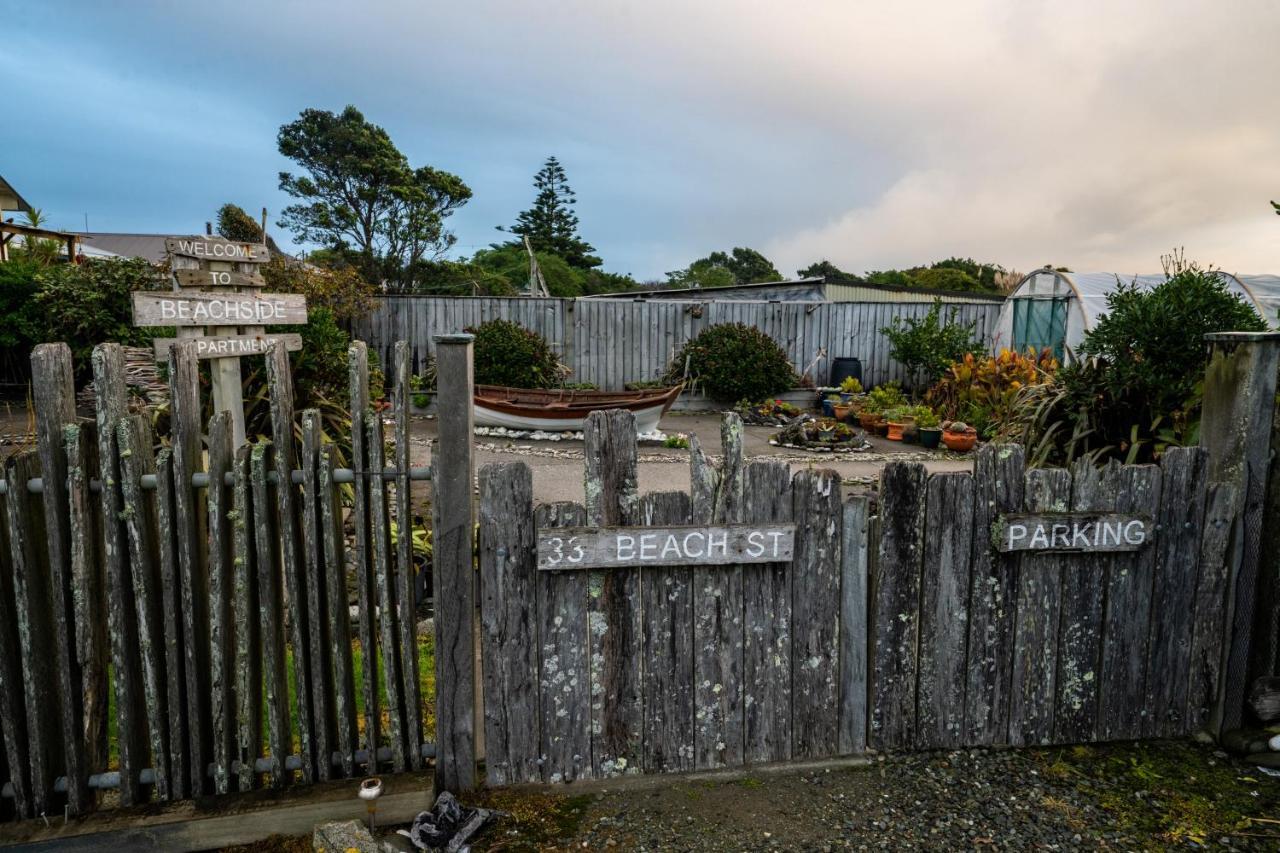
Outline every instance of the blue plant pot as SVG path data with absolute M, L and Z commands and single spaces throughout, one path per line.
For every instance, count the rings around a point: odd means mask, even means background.
M 823 398 L 822 403 L 822 411 L 824 416 L 829 417 L 834 417 L 833 400 Z

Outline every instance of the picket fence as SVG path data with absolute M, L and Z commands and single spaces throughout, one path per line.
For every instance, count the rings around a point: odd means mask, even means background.
M 665 373 L 680 347 L 710 325 L 738 322 L 761 329 L 783 348 L 798 373 L 808 373 L 818 385 L 826 382 L 834 357 L 858 357 L 862 364 L 864 385 L 909 379 L 901 366 L 889 357 L 890 344 L 880 331 L 896 318 L 922 318 L 932 306 L 918 303 L 833 303 L 652 301 L 619 298 L 582 300 L 481 297 L 392 296 L 375 299 L 371 310 L 353 321 L 354 336 L 365 341 L 388 365 L 396 341 L 411 340 L 413 370 L 420 372 L 433 352 L 432 336 L 475 326 L 493 319 L 511 320 L 543 336 L 572 371 L 571 381 L 591 383 L 604 390 L 621 390 L 628 382 L 657 380 Z M 962 323 L 973 324 L 977 339 L 992 345 L 1001 303 L 983 301 L 944 306 L 944 314 Z
M 470 337 L 437 338 L 442 403 L 436 452 L 427 470 L 408 464 L 410 345 L 393 346 L 391 385 L 394 451 L 386 457 L 383 415 L 371 408 L 365 344 L 349 349 L 353 441 L 346 467 L 312 410 L 295 417 L 287 354 L 277 347 L 266 356 L 272 435 L 234 448 L 226 412 L 201 425 L 197 359 L 190 343 L 171 350 L 169 436 L 158 452 L 148 417 L 128 411 L 120 347 L 102 344 L 93 351 L 94 419 L 76 416 L 70 352 L 64 344 L 41 345 L 32 355 L 37 447 L 8 459 L 0 494 L 0 805 L 20 817 L 91 811 L 109 788 L 125 806 L 427 767 L 433 757 L 437 788 L 459 791 L 475 786 L 480 732 L 474 730 L 477 693 L 482 697 L 485 782 L 549 782 L 896 750 L 1083 742 L 1185 735 L 1205 726 L 1220 695 L 1231 625 L 1251 617 L 1227 606 L 1233 572 L 1261 503 L 1245 501 L 1213 448 L 1170 448 L 1157 465 L 1027 471 L 1018 445 L 985 445 L 970 472 L 929 474 L 919 462 L 887 464 L 876 494 L 844 496 L 836 472 L 743 458 L 741 421 L 725 415 L 719 464 L 693 446 L 690 492 L 639 494 L 633 419 L 624 410 L 592 413 L 585 434 L 584 504 L 534 505 L 531 470 L 521 462 L 488 465 L 479 472 L 478 527 L 474 505 Z M 788 563 L 547 571 L 535 567 L 535 533 L 551 527 L 783 522 L 796 525 L 794 556 Z M 1119 512 L 1149 520 L 1154 534 L 1141 550 L 1099 553 L 1000 552 L 991 541 L 1005 513 Z M 409 518 L 412 482 L 432 480 L 436 737 L 425 743 L 409 535 L 392 536 L 392 524 Z M 1225 396 L 1224 401 L 1274 399 L 1274 352 L 1256 374 L 1271 381 L 1270 394 Z M 1217 402 L 1205 425 L 1247 423 Z M 1269 413 L 1259 409 L 1249 430 L 1270 426 Z M 351 585 L 360 610 L 353 625 L 347 607 Z

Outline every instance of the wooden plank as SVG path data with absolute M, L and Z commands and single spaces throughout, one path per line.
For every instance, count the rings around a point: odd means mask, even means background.
M 748 531 L 732 531 L 733 535 L 724 537 L 733 547 L 724 549 L 714 559 L 734 562 L 722 567 L 706 567 L 699 559 L 693 573 L 694 657 L 693 679 L 696 725 L 695 764 L 699 769 L 735 766 L 743 761 L 744 692 L 742 675 L 744 638 L 742 561 L 757 561 L 764 557 L 790 561 L 794 542 L 794 530 L 760 528 Z M 715 479 L 713 503 L 706 504 L 707 493 L 699 489 L 691 505 L 693 522 L 723 524 L 740 521 L 743 511 L 744 472 L 742 446 L 743 421 L 736 414 L 728 413 L 722 417 L 721 436 L 723 463 L 717 476 L 691 472 L 691 479 L 700 483 Z M 697 546 L 710 560 L 716 540 L 708 529 L 704 545 Z M 705 465 L 705 457 L 700 454 L 691 457 L 691 465 Z M 682 547 L 693 535 L 686 532 L 679 538 Z
M 873 744 L 881 750 L 913 749 L 917 729 L 916 692 L 918 673 L 918 637 L 920 622 L 921 571 L 923 555 L 927 490 L 927 474 L 922 463 L 890 463 L 882 470 L 880 488 L 882 531 L 879 543 L 874 608 L 874 666 L 872 676 L 872 709 L 870 731 Z
M 135 594 L 143 680 L 156 790 L 159 798 L 172 798 L 173 793 L 169 787 L 171 739 L 168 722 L 168 684 L 165 654 L 160 572 L 158 562 L 158 522 L 153 497 L 142 490 L 142 477 L 157 473 L 150 423 L 143 415 L 129 415 L 118 424 L 117 435 L 121 467 L 122 508 L 129 544 L 129 563 Z
M 171 327 L 302 325 L 307 322 L 306 297 L 297 294 L 241 293 L 218 293 L 195 291 L 135 291 L 131 293 L 133 325 L 141 327 Z
M 1054 722 L 1052 740 L 1057 743 L 1079 743 L 1093 741 L 1096 735 L 1099 678 L 1098 665 L 1101 654 L 1103 629 L 1104 580 L 1112 558 L 1104 554 L 1081 554 L 1063 562 L 1060 569 L 1061 578 L 1058 662 L 1056 673 Z M 1073 466 L 1071 507 L 1075 511 L 1107 512 L 1114 509 L 1120 492 L 1120 466 L 1113 461 L 1102 468 L 1095 467 L 1091 461 L 1082 459 Z
M 268 440 L 253 444 L 250 459 L 251 502 L 254 508 L 253 528 L 261 621 L 264 685 L 266 710 L 267 747 L 270 755 L 277 758 L 270 772 L 273 787 L 280 787 L 292 781 L 293 772 L 286 770 L 280 757 L 293 753 L 286 653 L 286 624 L 278 529 L 277 503 L 269 493 L 268 472 L 274 470 L 274 461 L 270 459 L 272 447 Z
M 1011 672 L 1014 599 L 1017 576 L 1017 558 L 997 554 L 982 531 L 988 531 L 998 515 L 1020 510 L 1023 501 L 1024 479 L 1024 454 L 1021 446 L 990 444 L 979 449 L 974 465 L 973 529 L 975 533 L 971 564 L 971 591 L 968 618 L 965 736 L 963 745 L 982 745 L 1006 743 L 1008 735 L 1008 712 Z
M 9 479 L 6 471 L 7 492 L 0 496 L 0 734 L 3 740 L 6 765 L 2 770 L 13 789 L 13 807 L 17 817 L 24 818 L 33 817 L 25 707 L 26 700 L 23 686 L 21 637 L 19 633 L 14 571 L 8 528 L 10 496 L 27 485 Z
M 966 683 L 966 659 L 967 623 L 973 531 L 973 478 L 969 473 L 936 474 L 928 479 L 920 592 L 919 659 L 916 747 L 922 749 L 953 749 L 962 745 L 964 733 L 964 695 Z
M 1131 554 L 1114 556 L 1106 574 L 1102 653 L 1099 680 L 1098 740 L 1109 741 L 1142 736 L 1146 711 L 1146 663 L 1151 615 L 1151 599 L 1156 550 L 1149 548 Z M 1125 466 L 1120 473 L 1121 485 L 1117 502 L 1119 511 L 1145 512 L 1155 517 L 1161 495 L 1161 470 L 1154 466 Z
M 171 799 L 184 799 L 189 796 L 190 784 L 189 750 L 190 736 L 187 718 L 186 670 L 181 573 L 178 554 L 175 486 L 173 476 L 173 454 L 171 448 L 162 448 L 156 459 L 156 488 L 155 496 L 164 654 L 168 705 L 169 793 Z
M 138 779 L 139 770 L 148 765 L 144 699 L 142 688 L 134 593 L 126 561 L 127 541 L 122 519 L 116 432 L 119 421 L 127 412 L 123 354 L 119 344 L 105 343 L 94 347 L 91 360 L 94 374 L 96 433 L 102 488 L 99 501 L 107 598 L 107 628 L 109 640 L 117 726 L 117 746 L 120 777 L 119 797 L 122 806 L 133 806 L 142 796 Z
M 752 763 L 787 761 L 791 753 L 791 567 L 788 563 L 743 566 L 743 645 L 742 682 L 744 686 L 743 715 L 744 742 L 743 760 Z M 745 467 L 743 521 L 756 524 L 790 522 L 792 515 L 791 472 L 786 462 L 753 461 Z
M 310 626 L 313 614 L 319 619 L 323 615 L 310 610 L 306 570 L 298 525 L 297 492 L 293 486 L 291 473 L 296 464 L 297 454 L 294 448 L 294 402 L 292 380 L 287 353 L 278 346 L 272 346 L 265 359 L 270 401 L 274 469 L 277 477 L 276 500 L 278 526 L 293 656 L 297 710 L 297 725 L 302 765 L 302 779 L 309 784 L 317 778 L 316 736 L 313 697 L 314 683 Z
M 591 776 L 590 675 L 588 660 L 587 575 L 575 572 L 557 573 L 541 572 L 536 577 L 538 610 L 539 660 L 538 702 L 541 714 L 542 781 L 552 783 L 566 783 Z M 572 502 L 537 506 L 534 525 L 539 529 L 582 525 L 586 520 L 585 508 Z
M 301 413 L 302 433 L 300 464 L 302 477 L 301 540 L 305 577 L 306 607 L 308 613 L 307 636 L 307 653 L 310 660 L 312 712 L 316 779 L 327 782 L 333 775 L 332 757 L 336 736 L 336 719 L 333 706 L 333 684 L 332 649 L 328 626 L 327 582 L 322 540 L 325 534 L 321 526 L 321 501 L 318 467 L 322 425 L 319 410 L 307 409 Z
M 265 244 L 231 241 L 224 238 L 211 236 L 190 236 L 165 238 L 166 253 L 208 261 L 226 261 L 244 263 L 264 263 L 270 259 L 270 252 Z
M 279 342 L 289 351 L 299 351 L 303 348 L 301 335 L 293 334 L 247 334 L 189 337 L 180 340 L 190 341 L 195 345 L 197 358 L 202 360 L 257 355 L 264 355 L 272 343 Z M 180 339 L 176 338 L 155 338 L 152 342 L 156 360 L 163 361 L 167 359 L 169 350 Z
M 321 447 L 319 459 L 319 479 L 321 514 L 320 519 L 327 594 L 328 622 L 333 674 L 333 701 L 336 729 L 336 747 L 340 756 L 343 775 L 349 777 L 356 775 L 355 752 L 360 744 L 355 699 L 354 670 L 348 598 L 346 583 L 347 569 L 345 553 L 342 509 L 334 476 L 338 463 L 336 446 L 327 443 Z
M 60 705 L 56 712 L 60 721 L 66 774 L 68 780 L 67 803 L 71 814 L 83 813 L 92 805 L 92 795 L 88 787 L 88 769 L 84 746 L 83 693 L 81 664 L 77 655 L 79 625 L 75 619 L 69 497 L 67 486 L 68 469 L 63 432 L 65 426 L 76 423 L 75 391 L 70 350 L 64 342 L 37 345 L 30 356 L 37 451 L 45 484 L 41 492 L 45 521 L 45 545 L 48 570 L 53 634 L 51 651 L 56 663 L 54 671 Z
M 679 772 L 695 769 L 695 709 L 694 664 L 696 657 L 694 638 L 693 570 L 686 566 L 667 567 L 646 567 L 641 576 L 642 637 L 644 678 L 643 749 L 642 769 L 646 772 Z M 691 505 L 689 496 L 681 492 L 646 493 L 641 499 L 638 511 L 641 522 L 654 525 L 679 524 L 690 519 Z
M 1052 741 L 1055 701 L 1055 684 L 1058 647 L 1058 633 L 1061 604 L 1061 575 L 1069 557 L 1052 554 L 1026 553 L 1021 558 L 1015 597 L 1015 619 L 1009 717 L 1009 743 L 1014 746 L 1043 745 Z M 1029 512 L 1066 512 L 1071 502 L 1071 474 L 1066 469 L 1036 469 L 1026 473 L 1024 505 Z
M 869 556 L 873 543 L 870 537 L 870 501 L 865 496 L 854 496 L 846 501 L 843 509 L 841 555 L 840 669 L 839 674 L 840 702 L 839 733 L 839 753 L 845 755 L 865 752 L 867 743 L 868 708 L 869 588 Z
M 204 287 L 225 287 L 229 288 L 252 287 L 266 287 L 266 281 L 261 274 L 254 272 L 239 272 L 227 270 L 217 270 L 184 268 L 174 270 L 173 274 L 177 281 L 179 287 L 198 290 Z
M 1238 492 L 1233 484 L 1217 483 L 1210 486 L 1207 495 L 1200 558 L 1200 573 L 1196 590 L 1194 634 L 1192 640 L 1188 692 L 1187 721 L 1191 731 L 1208 728 L 1210 715 L 1219 694 L 1223 653 L 1226 642 L 1225 610 L 1232 546 L 1232 531 L 1238 516 Z
M 682 525 L 645 527 L 573 528 L 538 534 L 536 545 L 538 571 L 581 570 L 595 568 L 630 568 L 672 566 L 726 566 L 724 570 L 706 571 L 706 578 L 713 584 L 731 573 L 734 565 L 789 562 L 793 556 L 795 528 L 792 524 Z
M 362 747 L 372 755 L 380 743 L 380 721 L 378 681 L 379 661 L 375 620 L 376 590 L 372 565 L 368 500 L 368 477 L 356 476 L 353 485 L 353 503 L 350 520 L 354 531 L 354 573 L 359 611 L 357 631 L 363 666 L 363 680 L 360 686 L 364 710 L 364 723 Z M 369 382 L 366 344 L 362 341 L 355 341 L 348 347 L 348 377 L 352 418 L 351 447 L 351 464 L 354 471 L 366 472 L 366 420 L 369 407 Z M 377 762 L 372 760 L 366 766 L 369 775 L 377 775 Z
M 615 776 L 641 766 L 643 700 L 641 680 L 640 608 L 633 606 L 640 598 L 640 569 L 618 569 L 589 572 L 588 616 L 591 669 L 592 721 L 592 769 L 597 778 Z M 637 459 L 633 413 L 623 410 L 590 413 L 585 424 L 585 488 L 587 520 L 592 527 L 628 524 L 635 520 L 637 508 Z
M 471 402 L 473 389 L 472 342 L 471 335 L 442 335 L 435 338 L 437 356 L 439 420 L 437 450 L 433 458 L 433 587 L 435 604 L 437 748 L 435 782 L 437 790 L 449 790 L 457 795 L 475 786 L 476 734 L 475 729 L 476 675 L 474 566 L 473 561 L 474 511 L 473 507 L 474 465 L 472 454 L 474 419 Z
M 207 793 L 209 784 L 204 770 L 212 760 L 211 691 L 209 670 L 208 577 L 203 544 L 208 539 L 203 506 L 204 495 L 192 487 L 192 477 L 203 470 L 198 362 L 191 344 L 183 343 L 170 349 L 169 371 L 174 498 L 174 533 L 177 545 L 183 635 L 180 644 L 183 652 L 187 715 L 188 755 L 188 779 L 192 796 Z
M 842 512 L 839 474 L 831 469 L 800 471 L 793 479 L 793 517 L 797 526 L 796 555 L 792 564 L 792 668 L 793 758 L 824 758 L 838 753 L 838 671 L 841 562 L 840 531 Z
M 254 530 L 255 516 L 252 494 L 250 445 L 243 444 L 236 448 L 233 464 L 233 509 L 230 515 L 233 532 L 233 580 L 231 621 L 234 626 L 234 698 L 236 702 L 236 752 L 239 762 L 237 786 L 242 792 L 258 788 L 259 776 L 253 769 L 253 760 L 262 755 L 263 685 L 261 615 Z M 259 511 L 271 511 L 268 505 Z
M 1031 552 L 1074 553 L 1118 552 L 1140 550 L 1154 537 L 1153 519 L 1129 514 L 1097 512 L 1062 512 L 1058 513 L 1018 513 L 1000 516 L 991 530 L 992 543 L 999 553 Z
M 372 552 L 378 607 L 379 647 L 381 651 L 388 726 L 393 767 L 397 773 L 408 769 L 408 747 L 405 736 L 401 665 L 401 648 L 398 638 L 398 615 L 395 605 L 393 563 L 387 489 L 386 481 L 374 476 L 369 483 L 369 496 L 372 537 Z M 367 419 L 368 427 L 367 438 L 369 471 L 379 472 L 385 468 L 383 426 L 381 417 L 375 414 Z M 441 618 L 437 609 L 437 621 Z
M 1166 449 L 1161 459 L 1162 489 L 1158 519 L 1160 532 L 1155 544 L 1157 551 L 1151 604 L 1153 616 L 1148 651 L 1147 671 L 1160 676 L 1148 678 L 1146 696 L 1150 712 L 1145 721 L 1148 737 L 1178 737 L 1190 734 L 1193 729 L 1186 717 L 1193 631 L 1196 619 L 1196 592 L 1200 568 L 1201 538 L 1204 522 L 1208 458 L 1203 448 L 1174 448 Z
M 97 509 L 97 500 L 91 490 L 91 481 L 102 482 L 97 449 L 96 427 L 92 424 L 67 424 L 63 431 L 63 441 L 68 463 L 68 493 L 71 546 L 70 554 L 72 593 L 76 630 L 76 657 L 81 669 L 81 701 L 83 705 L 83 736 L 86 770 L 91 774 L 107 769 L 109 755 L 108 728 L 109 700 L 109 641 L 107 631 L 107 605 L 101 527 Z
M 7 481 L 14 486 L 8 493 L 8 529 L 21 668 L 28 756 L 31 811 L 34 815 L 56 813 L 59 799 L 52 789 L 55 777 L 63 773 L 64 759 L 57 709 L 59 705 L 55 659 L 47 652 L 53 645 L 52 592 L 42 547 L 45 534 L 42 502 L 26 490 L 25 484 L 41 474 L 36 451 L 25 451 L 7 459 Z
M 481 599 L 481 636 L 484 709 L 486 781 L 496 786 L 540 780 L 540 722 L 538 708 L 538 648 L 535 579 L 532 544 L 534 527 L 531 473 L 524 462 L 490 464 L 480 470 L 479 557 Z
M 408 752 L 409 766 L 415 770 L 422 769 L 424 761 L 419 746 L 422 741 L 422 701 L 419 674 L 415 570 L 412 540 L 413 517 L 411 496 L 412 485 L 408 475 L 410 464 L 409 415 L 411 355 L 407 341 L 398 341 L 395 346 L 395 368 L 393 390 L 393 409 L 395 416 L 396 517 L 399 527 L 395 565 L 395 598 L 399 613 L 398 621 L 405 711 L 405 737 L 409 747 Z
M 211 719 L 213 734 L 214 792 L 222 794 L 232 791 L 232 762 L 237 754 L 238 723 L 236 719 L 235 684 L 235 630 L 232 618 L 232 601 L 235 582 L 233 561 L 234 531 L 232 512 L 232 491 L 225 481 L 232 469 L 233 455 L 232 417 L 229 411 L 214 413 L 208 423 L 208 485 L 206 495 L 209 534 L 208 545 L 210 644 Z

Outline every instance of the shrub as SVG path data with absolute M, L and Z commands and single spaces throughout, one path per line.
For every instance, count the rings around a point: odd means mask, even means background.
M 975 357 L 971 352 L 949 367 L 943 376 L 926 394 L 926 401 L 938 410 L 944 419 L 962 419 L 970 423 L 984 439 L 992 437 L 1002 423 L 1012 416 L 1022 388 L 1051 381 L 1059 365 L 1048 348 L 1038 354 L 1029 349 L 1025 355 L 1004 348 L 997 356 Z
M 712 325 L 681 347 L 669 367 L 664 379 L 669 385 L 687 381 L 694 387 L 700 387 L 715 400 L 732 403 L 765 399 L 793 387 L 798 378 L 786 354 L 775 341 L 759 329 L 739 323 Z
M 500 385 L 527 388 L 542 388 L 555 386 L 567 372 L 543 337 L 515 323 L 504 320 L 491 320 L 467 331 L 475 335 L 474 356 L 475 384 Z
M 910 381 L 909 387 L 916 388 L 932 383 L 953 363 L 962 359 L 968 354 L 982 354 L 983 345 L 974 338 L 974 324 L 965 325 L 954 322 L 955 310 L 951 311 L 946 321 L 942 321 L 942 308 L 940 300 L 935 300 L 928 314 L 923 319 L 895 317 L 891 325 L 879 330 L 891 343 L 890 356 L 906 368 Z
M 364 279 L 354 267 L 344 266 L 325 268 L 288 262 L 280 255 L 275 255 L 260 269 L 270 291 L 302 294 L 306 297 L 308 313 L 320 308 L 329 311 L 334 321 L 343 322 L 368 312 L 377 289 Z
M 1157 456 L 1165 446 L 1198 442 L 1202 386 L 1208 355 L 1203 336 L 1214 331 L 1263 331 L 1266 327 L 1253 308 L 1231 292 L 1215 273 L 1175 258 L 1164 283 L 1147 292 L 1125 284 L 1108 296 L 1108 314 L 1087 334 L 1080 350 L 1081 360 L 1059 370 L 1055 386 L 1028 389 L 1022 393 L 1017 413 L 1001 430 L 1001 435 L 1027 444 L 1033 464 L 1066 463 L 1084 455 L 1095 460 L 1114 458 L 1127 463 L 1146 462 Z
M 34 299 L 39 323 L 35 342 L 65 341 L 71 349 L 77 376 L 82 381 L 91 373 L 90 357 L 92 349 L 97 343 L 112 342 L 135 346 L 146 346 L 153 337 L 165 337 L 164 329 L 135 327 L 132 322 L 131 293 L 136 290 L 158 290 L 167 288 L 167 269 L 155 266 L 143 259 L 112 259 L 87 260 L 80 264 L 58 264 L 44 268 L 36 277 L 39 290 Z
M 867 394 L 859 409 L 862 413 L 883 415 L 891 409 L 906 405 L 907 398 L 900 388 L 894 383 L 887 383 L 877 387 Z

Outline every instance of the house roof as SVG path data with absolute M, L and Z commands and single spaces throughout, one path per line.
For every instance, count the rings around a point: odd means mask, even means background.
M 582 297 L 586 299 L 652 299 L 656 300 L 743 301 L 932 301 L 937 298 L 945 302 L 1004 302 L 1004 295 L 985 292 L 957 291 L 895 285 L 834 281 L 828 282 L 823 276 L 783 281 L 750 283 L 708 288 L 667 288 L 613 292 Z
M 29 213 L 33 212 L 33 208 L 1 174 L 0 177 L 0 211 L 9 210 Z
M 166 239 L 173 237 L 186 237 L 191 235 L 185 234 L 149 234 L 106 232 L 84 232 L 79 234 L 82 244 L 92 246 L 119 256 L 144 258 L 154 263 L 159 263 L 166 260 L 168 256 L 165 244 Z M 273 239 L 268 235 L 267 244 L 272 254 L 284 255 L 287 263 L 291 258 L 288 254 L 281 251 Z

